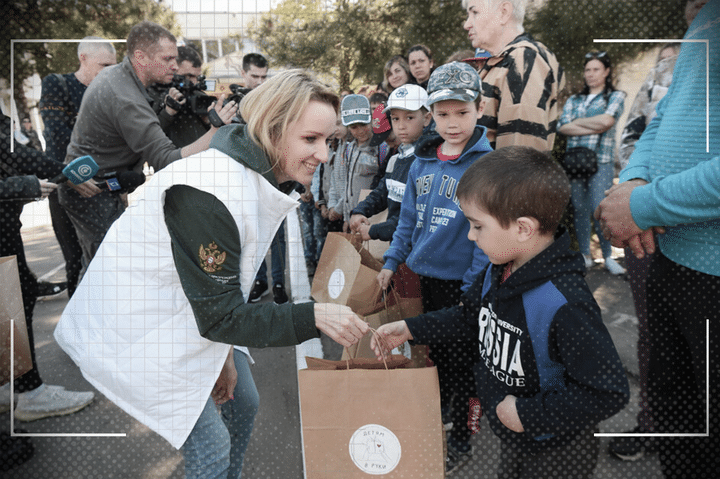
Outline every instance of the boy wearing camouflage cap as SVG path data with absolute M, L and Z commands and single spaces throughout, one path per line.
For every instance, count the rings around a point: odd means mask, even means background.
M 361 190 L 366 189 L 372 189 L 372 184 L 379 167 L 379 149 L 375 146 L 370 146 L 370 141 L 372 137 L 371 113 L 369 101 L 364 95 L 352 94 L 344 97 L 341 103 L 340 113 L 342 125 L 347 127 L 354 140 L 347 144 L 340 160 L 335 166 L 329 197 L 328 206 L 334 213 L 331 219 L 338 219 L 341 215 L 344 222 L 343 231 L 349 232 L 348 226 L 352 209 L 358 204 Z
M 415 151 L 416 158 L 409 170 L 398 225 L 389 248 L 384 256 L 385 264 L 378 276 L 379 283 L 386 289 L 399 264 L 405 262 L 409 268 L 420 276 L 422 300 L 425 313 L 457 305 L 463 289 L 467 289 L 488 263 L 488 257 L 468 239 L 469 224 L 460 208 L 455 192 L 458 182 L 467 168 L 480 157 L 492 150 L 488 141 L 485 127 L 476 125 L 476 120 L 482 112 L 481 81 L 477 72 L 465 63 L 453 62 L 437 68 L 429 79 L 427 104 L 433 115 L 439 136 L 432 136 L 421 140 Z M 431 348 L 430 357 L 438 368 L 444 424 L 452 423 L 447 445 L 446 473 L 450 474 L 473 455 L 469 442 L 471 433 L 467 426 L 470 397 L 475 396 L 472 368 L 459 354 L 474 350 L 472 344 L 458 343 L 451 346 L 438 345 Z

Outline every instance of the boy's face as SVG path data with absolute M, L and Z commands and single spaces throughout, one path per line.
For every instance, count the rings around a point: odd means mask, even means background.
M 390 117 L 392 124 L 393 132 L 402 144 L 411 144 L 419 139 L 425 126 L 429 124 L 431 117 L 429 113 L 424 113 L 423 110 L 411 111 L 399 109 L 390 109 Z
M 460 199 L 460 205 L 462 210 L 471 225 L 468 234 L 468 239 L 474 242 L 488 257 L 493 264 L 501 265 L 513 260 L 518 256 L 519 252 L 516 247 L 514 223 L 507 228 L 503 228 L 497 220 L 473 202 Z
M 437 102 L 432 105 L 433 110 L 432 114 L 436 123 L 436 130 L 445 141 L 442 152 L 446 155 L 453 155 L 460 154 L 471 137 L 473 135 L 479 112 L 474 102 L 465 102 L 457 100 L 447 100 Z
M 370 140 L 372 133 L 372 125 L 370 124 L 354 123 L 356 124 L 349 125 L 348 128 L 352 136 L 357 140 L 358 144 L 362 144 Z

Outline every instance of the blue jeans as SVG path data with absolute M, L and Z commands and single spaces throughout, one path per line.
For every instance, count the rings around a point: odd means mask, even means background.
M 283 221 L 271 244 L 270 253 L 271 251 L 272 279 L 273 285 L 284 285 L 285 273 L 285 257 L 286 251 L 285 230 L 285 222 Z M 256 280 L 267 285 L 267 265 L 263 260 L 256 276 Z
M 234 350 L 234 361 L 237 372 L 237 384 L 233 393 L 234 398 L 221 406 L 221 415 L 212 398 L 208 399 L 205 407 L 188 438 L 181 448 L 185 461 L 185 474 L 187 479 L 203 478 L 240 479 L 244 455 L 249 442 L 259 404 L 259 396 L 251 374 L 247 358 L 242 352 Z
M 574 224 L 580 252 L 585 255 L 590 255 L 591 221 L 593 221 L 599 237 L 603 258 L 611 257 L 611 243 L 603 238 L 598 220 L 593 219 L 593 213 L 605 196 L 604 192 L 611 187 L 614 173 L 613 163 L 598 163 L 598 170 L 595 175 L 587 179 L 574 179 L 570 180 L 572 191 L 571 199 L 574 210 Z
M 318 263 L 327 232 L 327 220 L 322 217 L 320 210 L 316 209 L 313 202 L 301 202 L 300 207 L 301 224 L 306 262 L 318 264 Z

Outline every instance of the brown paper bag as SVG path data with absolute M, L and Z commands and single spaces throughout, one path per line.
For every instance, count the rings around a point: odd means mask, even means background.
M 385 302 L 381 304 L 376 312 L 364 316 L 364 320 L 369 324 L 371 328 L 376 329 L 385 324 L 416 316 L 423 313 L 422 302 L 420 298 L 402 298 L 395 294 L 390 294 Z M 357 343 L 343 350 L 342 360 L 353 358 L 372 358 L 376 357 L 370 346 L 372 335 L 366 335 Z M 427 367 L 427 346 L 411 346 L 406 343 L 397 348 L 402 354 L 412 360 L 412 367 Z
M 364 478 L 379 475 L 389 478 L 424 478 L 435 479 L 444 477 L 444 434 L 441 423 L 439 387 L 436 368 L 406 369 L 407 358 L 394 356 L 387 367 L 402 365 L 397 369 L 385 369 L 383 363 L 373 359 L 359 359 L 348 361 L 322 361 L 319 367 L 308 357 L 308 369 L 299 371 L 299 385 L 305 477 L 311 479 Z M 363 369 L 369 366 L 375 369 Z
M 326 302 L 347 305 L 359 314 L 375 307 L 381 300 L 381 290 L 376 278 L 382 266 L 362 245 L 359 236 L 334 232 L 330 232 L 327 236 L 323 249 L 313 280 L 311 293 L 313 298 L 319 302 Z
M 0 386 L 8 383 L 10 379 L 10 371 L 11 353 L 14 358 L 14 370 L 13 377 L 17 378 L 32 368 L 31 354 L 27 329 L 25 320 L 23 303 L 16 257 L 12 256 L 0 257 L 0 277 L 4 279 L 0 283 Z M 14 330 L 14 349 L 11 351 L 10 331 Z

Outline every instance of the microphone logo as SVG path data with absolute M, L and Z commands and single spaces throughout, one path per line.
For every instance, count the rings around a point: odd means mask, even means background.
M 93 172 L 93 168 L 89 165 L 81 165 L 78 170 L 78 172 L 81 177 L 86 178 L 90 177 L 94 174 Z

